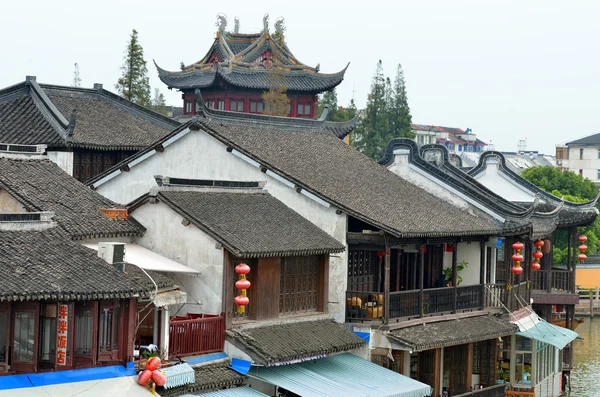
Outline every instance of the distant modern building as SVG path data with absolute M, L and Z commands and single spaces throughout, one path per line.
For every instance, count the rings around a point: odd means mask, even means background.
M 463 152 L 483 152 L 486 148 L 487 144 L 477 138 L 476 134 L 473 134 L 470 128 L 464 130 L 457 128 L 417 124 L 411 124 L 411 128 L 416 135 L 415 140 L 420 145 L 432 144 L 436 143 L 445 146 L 451 154 L 459 154 Z
M 556 166 L 556 162 L 554 156 L 541 153 L 537 151 L 518 151 L 516 152 L 501 152 L 505 159 L 507 167 L 514 172 L 518 174 L 527 169 L 538 166 Z M 472 168 L 477 166 L 482 153 L 464 152 L 460 154 L 460 156 L 462 163 L 461 168 Z
M 563 170 L 569 170 L 579 174 L 597 183 L 600 183 L 600 133 L 575 140 L 556 147 L 556 165 Z

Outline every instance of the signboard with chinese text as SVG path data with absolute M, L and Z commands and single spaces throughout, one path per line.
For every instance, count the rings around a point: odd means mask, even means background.
M 57 329 L 56 354 L 56 365 L 66 365 L 67 355 L 67 348 L 68 326 L 68 305 L 58 304 Z

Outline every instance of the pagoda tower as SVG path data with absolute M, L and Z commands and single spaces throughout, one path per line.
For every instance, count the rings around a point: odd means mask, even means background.
M 282 17 L 275 22 L 275 31 L 271 34 L 269 30 L 269 14 L 264 15 L 262 32 L 253 34 L 239 34 L 239 22 L 236 17 L 234 32 L 227 31 L 227 18 L 221 14 L 217 18 L 217 30 L 214 42 L 203 59 L 186 67 L 182 62 L 181 71 L 172 72 L 162 69 L 155 62 L 160 80 L 170 88 L 182 91 L 184 115 L 195 115 L 201 107 L 197 102 L 195 91 L 200 90 L 205 105 L 213 109 L 257 114 L 268 113 L 267 105 L 263 101 L 262 94 L 273 87 L 274 75 L 278 76 L 277 81 L 282 81 L 288 98 L 287 117 L 316 118 L 317 95 L 332 89 L 342 82 L 347 67 L 337 73 L 329 74 L 319 73 L 319 65 L 312 67 L 297 60 L 286 45 Z

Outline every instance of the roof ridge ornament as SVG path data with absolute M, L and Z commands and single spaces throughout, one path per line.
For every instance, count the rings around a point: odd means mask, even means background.
M 227 16 L 223 13 L 218 13 L 217 16 L 217 20 L 215 24 L 215 25 L 218 29 L 218 33 L 222 34 L 223 33 L 224 33 L 227 26 Z
M 267 12 L 263 17 L 263 31 L 268 37 L 269 33 L 269 15 Z
M 69 122 L 66 130 L 67 136 L 68 138 L 72 138 L 75 129 L 76 123 L 77 113 L 77 109 L 73 108 L 71 112 Z
M 239 34 L 240 22 L 238 16 L 234 17 L 234 32 L 235 34 Z
M 278 17 L 275 22 L 274 27 L 275 25 L 275 35 L 283 44 L 284 40 L 284 33 L 286 29 L 284 25 L 285 20 L 284 17 Z

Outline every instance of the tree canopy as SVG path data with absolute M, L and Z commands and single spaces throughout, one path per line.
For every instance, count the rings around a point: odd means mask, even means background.
M 563 171 L 551 166 L 539 166 L 524 170 L 520 176 L 544 190 L 564 199 L 564 200 L 574 202 L 585 202 L 594 199 L 598 193 L 598 187 L 590 180 L 570 171 Z M 590 226 L 579 228 L 578 233 L 584 234 L 588 237 L 587 246 L 589 247 L 588 254 L 594 254 L 600 252 L 600 220 L 597 218 Z M 568 235 L 566 231 L 557 231 L 554 235 L 554 241 L 553 258 L 555 264 L 563 264 L 567 262 L 567 257 Z
M 287 79 L 282 69 L 273 67 L 268 73 L 267 78 L 269 86 L 269 90 L 265 91 L 262 95 L 263 102 L 265 107 L 264 114 L 276 116 L 287 116 L 289 112 L 288 111 L 289 99 L 287 95 Z
M 563 171 L 551 166 L 539 166 L 524 170 L 521 174 L 522 177 L 544 190 L 560 197 L 564 197 L 567 201 L 582 202 L 594 199 L 598 193 L 598 189 L 592 181 L 580 175 L 570 171 Z
M 146 62 L 144 58 L 143 49 L 138 40 L 138 32 L 133 29 L 124 54 L 124 62 L 121 68 L 122 74 L 115 87 L 121 96 L 139 105 L 147 107 L 151 106 L 151 93 Z
M 395 79 L 393 83 L 390 78 L 385 77 L 381 60 L 379 60 L 372 80 L 371 89 L 367 99 L 367 104 L 359 122 L 352 134 L 351 143 L 362 153 L 376 160 L 380 159 L 388 142 L 395 138 L 403 137 L 414 138 L 414 134 L 410 126 L 412 120 L 408 101 L 404 75 L 401 65 L 397 66 Z
M 345 108 L 338 105 L 337 93 L 335 88 L 320 95 L 317 105 L 317 110 L 316 114 L 317 118 L 320 118 L 324 110 L 326 105 L 330 108 L 326 118 L 327 121 L 341 122 L 350 120 L 356 116 L 356 107 L 352 99 L 349 106 Z

